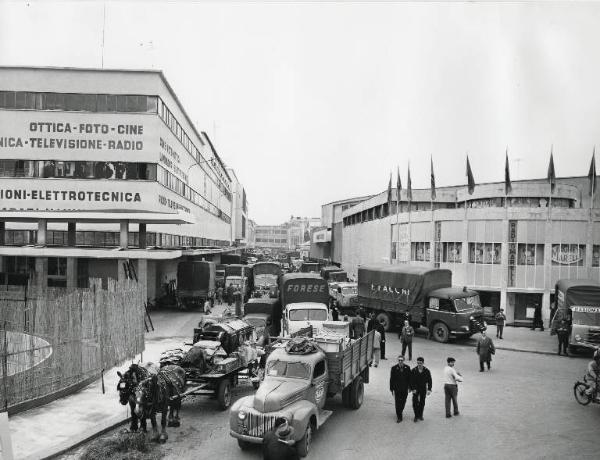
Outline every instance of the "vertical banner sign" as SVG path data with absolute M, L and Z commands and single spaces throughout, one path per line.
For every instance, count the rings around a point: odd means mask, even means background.
M 517 245 L 516 241 L 517 229 L 517 221 L 511 220 L 509 223 L 508 250 L 508 268 L 507 287 L 514 287 L 515 285 L 516 268 L 517 252 Z
M 441 231 L 441 221 L 435 221 L 435 244 L 434 253 L 435 261 L 434 265 L 436 269 L 440 267 L 440 263 L 442 259 L 442 254 Z

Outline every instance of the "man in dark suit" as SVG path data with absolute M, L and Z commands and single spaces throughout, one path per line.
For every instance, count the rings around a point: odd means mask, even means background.
M 381 337 L 380 351 L 381 355 L 381 359 L 384 360 L 386 359 L 385 354 L 386 347 L 385 346 L 386 342 L 385 329 L 383 325 L 375 318 L 373 319 L 374 325 L 374 329 L 376 330 L 380 333 Z
M 413 368 L 411 372 L 410 389 L 413 394 L 413 401 L 412 399 L 414 414 L 415 414 L 414 421 L 415 422 L 424 420 L 423 415 L 426 397 L 431 394 L 432 384 L 432 379 L 430 371 L 424 365 L 424 357 L 417 357 L 417 366 Z
M 406 401 L 410 385 L 411 375 L 411 370 L 409 366 L 404 363 L 404 357 L 400 355 L 398 358 L 398 363 L 391 368 L 390 381 L 390 390 L 394 396 L 395 400 L 395 407 L 397 418 L 397 423 L 402 422 L 402 416 Z

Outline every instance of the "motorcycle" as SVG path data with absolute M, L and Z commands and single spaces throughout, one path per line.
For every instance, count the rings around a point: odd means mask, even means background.
M 600 395 L 596 388 L 597 388 L 597 385 L 588 383 L 585 381 L 577 381 L 574 385 L 573 392 L 574 390 L 574 396 L 577 402 L 582 405 L 587 405 L 591 403 L 591 402 L 600 404 Z

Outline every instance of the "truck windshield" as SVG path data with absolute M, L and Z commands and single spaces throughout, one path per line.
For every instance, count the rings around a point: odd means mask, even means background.
M 572 324 L 576 325 L 593 326 L 600 326 L 600 314 L 596 313 L 587 313 L 572 311 Z
M 246 322 L 252 326 L 256 328 L 264 328 L 266 324 L 266 322 L 265 318 L 259 318 L 245 317 L 244 320 Z
M 304 363 L 296 362 L 289 362 L 276 360 L 268 363 L 267 368 L 267 375 L 272 376 L 282 376 L 294 378 L 307 379 L 309 378 L 309 373 L 310 369 L 308 365 Z
M 327 311 L 323 309 L 295 309 L 290 311 L 289 316 L 290 321 L 327 321 Z
M 480 300 L 478 295 L 468 297 L 454 299 L 456 311 L 459 312 L 470 310 L 474 308 L 481 308 Z

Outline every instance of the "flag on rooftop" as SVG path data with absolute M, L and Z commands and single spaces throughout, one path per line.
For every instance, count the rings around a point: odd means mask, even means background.
M 556 178 L 554 165 L 552 147 L 551 148 L 551 152 L 549 164 L 548 168 L 547 179 L 550 185 L 551 190 L 551 194 L 554 193 L 555 188 L 556 184 Z
M 596 186 L 596 176 L 595 155 L 595 145 L 594 147 L 593 154 L 591 162 L 590 169 L 588 175 L 590 186 L 589 191 L 589 195 L 593 197 L 595 192 Z
M 505 171 L 505 194 L 508 195 L 512 193 L 512 187 L 509 168 L 509 163 L 507 151 L 506 149 Z
M 473 192 L 475 187 L 475 183 L 470 165 L 469 159 L 467 154 L 466 167 L 466 172 L 468 184 L 468 193 L 471 195 Z
M 436 192 L 435 179 L 433 165 L 432 156 L 431 158 L 431 200 L 435 200 L 436 198 Z

